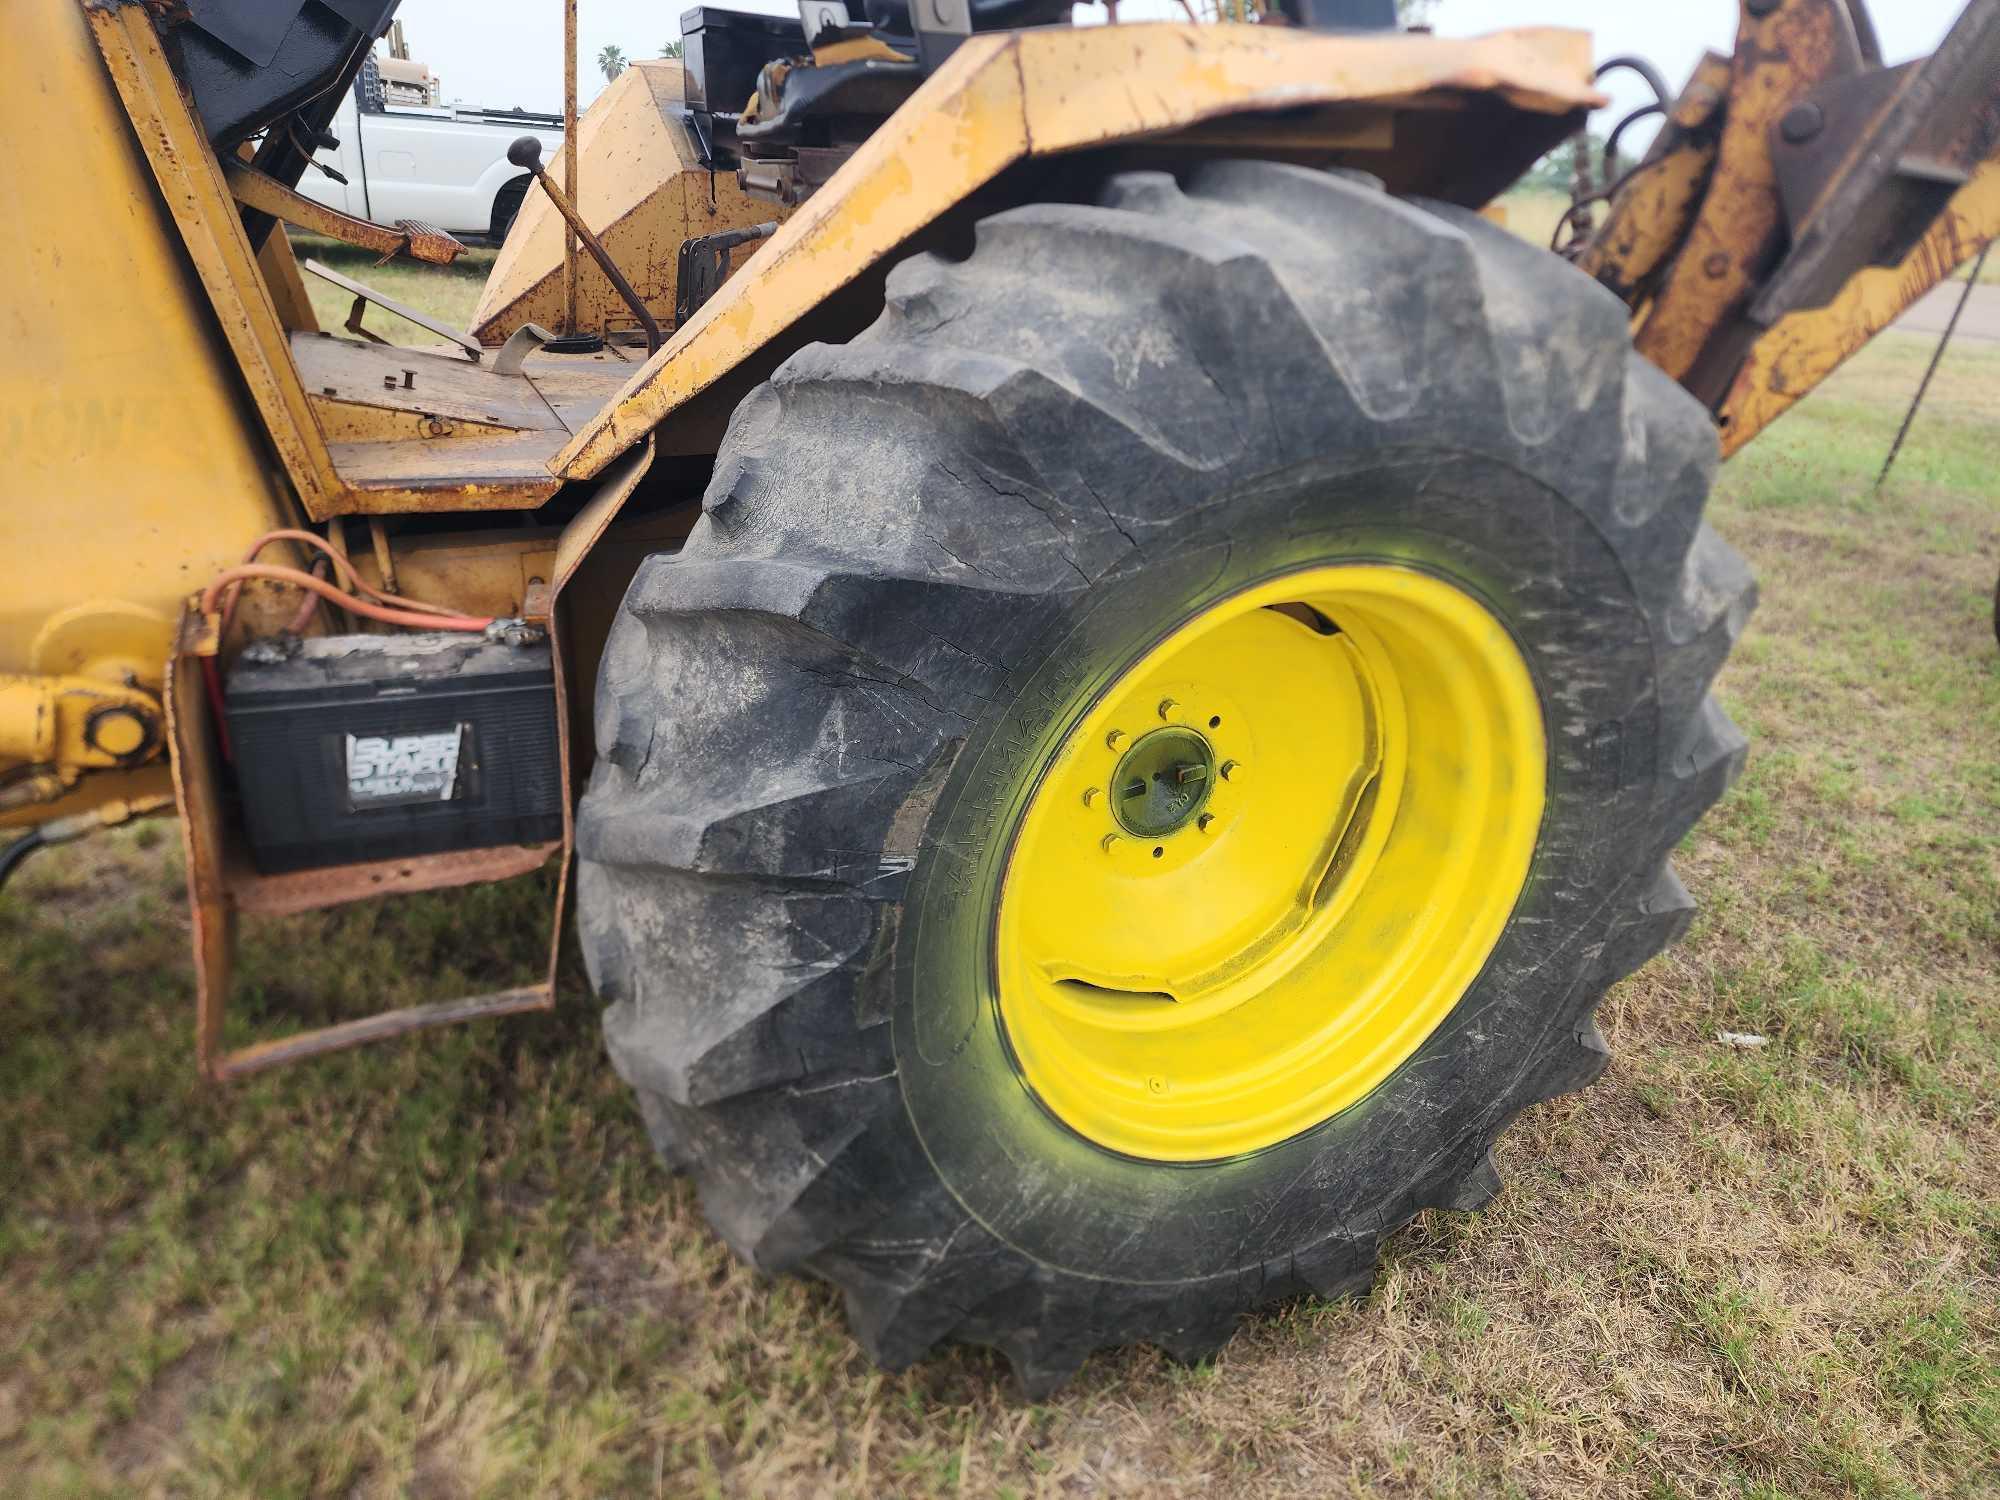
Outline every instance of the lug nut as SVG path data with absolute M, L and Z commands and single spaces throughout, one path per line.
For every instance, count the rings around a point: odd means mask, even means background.
M 1112 833 L 1104 835 L 1100 843 L 1101 849 L 1108 854 L 1112 852 L 1121 841 L 1119 835 Z
M 1220 774 L 1225 781 L 1238 782 L 1243 778 L 1245 767 L 1238 761 L 1230 760 L 1224 762 L 1220 769 Z
M 1113 729 L 1106 736 L 1106 745 L 1113 751 L 1121 751 L 1129 741 L 1129 737 L 1123 730 Z
M 1177 701 L 1170 697 L 1164 699 L 1159 703 L 1157 713 L 1162 720 L 1172 721 L 1180 717 L 1181 707 Z
M 1082 794 L 1083 804 L 1087 807 L 1093 806 L 1101 793 L 1100 789 L 1095 787 L 1085 788 Z
M 1203 812 L 1197 819 L 1197 829 L 1203 833 L 1208 833 L 1211 829 L 1216 820 L 1215 815 Z

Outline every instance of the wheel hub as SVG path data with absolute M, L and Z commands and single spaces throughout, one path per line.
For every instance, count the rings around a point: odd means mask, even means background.
M 1129 666 L 1082 715 L 1046 768 L 1022 816 L 1001 882 L 994 957 L 999 1014 L 1022 1079 L 1050 1111 L 1088 1140 L 1143 1159 L 1219 1159 L 1274 1144 L 1357 1102 L 1411 1056 L 1479 974 L 1524 884 L 1540 824 L 1547 764 L 1538 696 L 1512 637 L 1482 605 L 1451 584 L 1409 568 L 1348 563 L 1301 570 L 1210 605 Z
M 1209 799 L 1216 770 L 1215 756 L 1206 738 L 1192 729 L 1162 728 L 1144 736 L 1119 761 L 1110 779 L 1112 812 L 1120 828 L 1140 839 L 1172 836 L 1197 818 Z

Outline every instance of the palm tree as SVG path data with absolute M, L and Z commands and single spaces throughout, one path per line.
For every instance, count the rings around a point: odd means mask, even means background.
M 603 47 L 597 56 L 596 62 L 607 82 L 614 80 L 626 67 L 626 58 L 621 48 L 614 43 Z
M 683 43 L 681 39 L 677 38 L 663 46 L 659 54 L 660 58 L 678 59 L 683 57 Z

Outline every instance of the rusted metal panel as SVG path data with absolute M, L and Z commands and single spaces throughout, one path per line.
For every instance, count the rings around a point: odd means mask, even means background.
M 526 374 L 563 426 L 573 433 L 584 426 L 619 393 L 637 365 L 611 349 L 592 356 L 531 356 L 526 366 Z
M 1886 70 L 1854 20 L 1866 10 L 1845 0 L 1745 0 L 1743 36 L 1733 65 L 1721 153 L 1705 200 L 1658 299 L 1648 307 L 1640 278 L 1624 277 L 1619 245 L 1594 244 L 1614 274 L 1599 277 L 1641 308 L 1638 348 L 1716 412 L 1726 453 L 1734 453 L 1992 238 L 2000 209 L 1993 177 L 2000 144 L 2000 0 L 1971 0 L 1934 56 Z M 1667 218 L 1653 205 L 1620 199 L 1636 220 Z
M 224 1012 L 233 970 L 236 912 L 224 875 L 225 801 L 203 683 L 201 658 L 195 653 L 205 629 L 197 612 L 189 609 L 167 666 L 165 701 L 174 789 L 182 834 L 196 993 L 196 1053 L 198 1069 L 211 1080 L 222 1076 Z
M 1749 312 L 1752 322 L 1765 329 L 1786 313 L 1825 304 L 1858 268 L 1902 262 L 1978 166 L 2000 147 L 2000 0 L 1971 0 L 1936 52 L 1920 63 L 1833 81 L 1784 116 L 1776 146 L 1779 183 L 1791 232 L 1791 249 Z
M 557 532 L 552 528 L 508 528 L 497 532 L 488 527 L 459 533 L 424 532 L 391 537 L 396 572 L 404 593 L 424 599 L 447 599 L 467 613 L 505 617 L 531 616 L 546 620 L 548 580 L 553 576 Z M 385 588 L 379 568 L 364 557 L 355 563 L 364 580 Z
M 550 166 L 566 176 L 570 142 L 576 139 L 601 167 L 579 186 L 578 208 L 601 235 L 610 223 L 633 211 L 665 179 L 700 162 L 679 121 L 670 120 L 647 80 L 649 72 L 670 69 L 673 100 L 679 101 L 680 64 L 634 63 L 605 87 Z M 470 324 L 477 332 L 497 308 L 516 300 L 544 276 L 554 276 L 554 299 L 535 318 L 546 326 L 559 327 L 563 310 L 561 276 L 564 253 L 564 223 L 551 206 L 532 193 L 524 201 L 497 259 Z M 627 257 L 620 261 L 631 271 L 635 263 Z
M 411 1007 L 360 1018 L 298 1035 L 247 1046 L 224 1056 L 213 1076 L 218 1081 L 232 1081 L 290 1063 L 445 1025 L 553 1009 L 553 995 L 546 985 L 534 985 L 484 995 Z
M 1897 268 L 1864 270 L 1852 278 L 1826 308 L 1791 313 L 1758 339 L 1718 409 L 1725 456 L 1738 451 L 1919 300 L 2000 235 L 2000 161 L 1988 161 L 1958 194 L 1914 251 Z
M 567 437 L 570 429 L 525 382 L 515 404 L 504 411 L 454 385 L 455 403 L 445 410 L 426 410 L 428 394 L 400 386 L 402 368 L 434 370 L 428 355 L 397 354 L 398 391 L 382 384 L 391 372 L 379 372 L 366 404 L 510 429 L 506 435 L 424 432 L 423 437 L 449 437 L 449 443 L 390 438 L 330 443 L 318 423 L 315 399 L 360 398 L 339 379 L 302 380 L 285 325 L 261 276 L 222 171 L 188 110 L 143 7 L 85 0 L 91 32 L 241 373 L 308 517 L 472 510 L 528 510 L 545 502 L 559 486 L 545 462 L 561 444 L 539 434 Z M 583 402 L 572 382 L 567 405 L 576 420 Z M 341 421 L 343 439 L 359 424 L 352 418 Z
M 1787 111 L 1818 83 L 1859 71 L 1864 61 L 1845 0 L 1790 0 L 1774 6 L 1766 0 L 1742 0 L 1741 25 L 1733 65 L 1727 116 L 1711 183 L 1698 215 L 1636 340 L 1640 352 L 1703 399 L 1696 363 L 1741 334 L 1749 301 L 1771 272 L 1784 245 L 1784 226 L 1770 136 Z
M 548 169 L 566 176 L 571 140 L 589 160 L 575 206 L 656 319 L 666 322 L 674 313 L 678 247 L 690 238 L 784 217 L 786 212 L 744 196 L 731 173 L 713 173 L 702 166 L 697 145 L 675 112 L 681 104 L 683 75 L 677 61 L 635 62 L 603 91 Z M 564 278 L 566 223 L 544 195 L 534 192 L 523 204 L 472 316 L 470 327 L 483 344 L 499 344 L 525 323 L 567 327 Z M 633 324 L 614 288 L 593 265 L 585 264 L 579 277 L 576 323 L 584 331 L 606 332 Z
M 293 357 L 307 389 L 325 398 L 524 431 L 558 430 L 564 425 L 527 375 L 506 375 L 456 356 L 367 344 L 323 333 L 296 336 L 291 343 Z
M 564 139 L 566 143 L 578 140 L 579 109 L 578 104 L 578 0 L 564 0 Z M 579 332 L 578 286 L 579 282 L 578 237 L 574 228 L 566 223 L 564 232 L 563 285 L 564 318 L 560 326 L 564 334 L 573 335 Z M 571 204 L 579 202 L 579 151 L 566 150 L 563 155 L 565 194 Z
M 1732 69 L 1731 59 L 1717 53 L 1706 54 L 1677 100 L 1649 155 L 1615 196 L 1605 223 L 1574 263 L 1630 305 L 1641 303 L 1686 237 L 1711 180 L 1718 154 Z
M 510 435 L 515 429 L 412 409 L 397 409 L 312 395 L 308 399 L 331 450 L 345 443 L 434 440 L 479 436 L 498 437 Z
M 439 228 L 413 220 L 399 221 L 393 229 L 353 217 L 308 198 L 240 161 L 225 161 L 222 170 L 231 193 L 239 203 L 288 223 L 385 257 L 406 256 L 428 264 L 449 265 L 465 250 L 462 244 Z
M 487 883 L 517 877 L 540 869 L 561 847 L 559 840 L 530 845 L 508 846 L 336 866 L 266 876 L 251 869 L 231 848 L 224 873 L 230 898 L 239 912 L 256 915 L 291 915 L 376 898 Z
M 500 437 L 455 437 L 447 440 L 415 443 L 404 440 L 332 444 L 330 450 L 344 484 L 342 513 L 356 515 L 535 509 L 552 497 L 562 483 L 550 472 L 550 463 L 570 434 L 557 423 L 551 430 L 509 433 Z
M 1461 41 L 1412 36 L 1334 36 L 1268 27 L 1148 25 L 1082 29 L 1054 28 L 972 36 L 661 350 L 555 463 L 566 479 L 595 475 L 695 395 L 766 352 L 772 341 L 885 255 L 1017 161 L 1189 128 L 1235 115 L 1351 103 L 1389 103 L 1471 91 L 1535 115 L 1562 117 L 1598 105 L 1588 34 L 1545 28 Z
M 624 500 L 629 497 L 652 462 L 653 446 L 649 441 L 632 451 L 618 469 L 609 475 L 597 494 L 579 512 L 563 530 L 556 550 L 554 591 L 559 591 L 572 579 L 612 522 Z

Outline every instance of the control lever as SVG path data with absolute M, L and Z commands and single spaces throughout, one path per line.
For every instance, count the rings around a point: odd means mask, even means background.
M 629 282 L 616 266 L 608 253 L 546 170 L 541 160 L 541 143 L 535 136 L 519 137 L 508 149 L 507 156 L 510 163 L 532 174 L 644 329 L 649 357 L 659 349 L 663 340 L 660 327 Z

